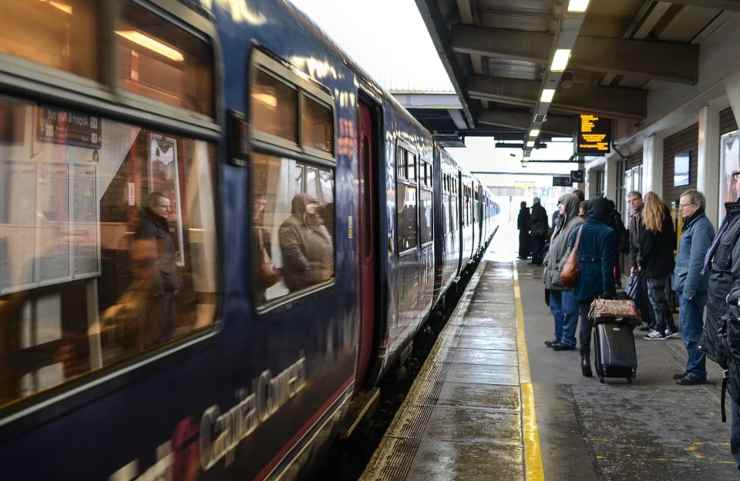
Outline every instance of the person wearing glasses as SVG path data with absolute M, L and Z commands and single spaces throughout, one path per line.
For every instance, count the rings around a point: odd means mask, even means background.
M 682 338 L 688 354 L 687 365 L 685 371 L 674 376 L 677 384 L 684 385 L 702 384 L 706 382 L 705 353 L 698 348 L 703 326 L 703 315 L 707 297 L 707 276 L 701 272 L 705 254 L 709 249 L 715 234 L 714 228 L 705 214 L 705 196 L 696 190 L 689 190 L 680 195 L 679 206 L 679 214 L 683 219 L 683 227 L 673 275 L 672 285 L 679 301 L 679 325 Z
M 708 285 L 707 314 L 700 346 L 707 356 L 721 366 L 726 372 L 726 377 L 722 383 L 726 382 L 730 396 L 731 418 L 730 424 L 731 428 L 730 449 L 740 470 L 740 365 L 740 279 L 740 169 L 732 172 L 732 184 L 737 201 L 725 204 L 726 215 L 705 257 L 702 272 L 708 275 Z

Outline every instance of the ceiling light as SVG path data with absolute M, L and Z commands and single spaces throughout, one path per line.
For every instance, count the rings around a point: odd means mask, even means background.
M 547 88 L 543 90 L 541 96 L 540 101 L 544 103 L 548 103 L 552 102 L 555 93 L 555 89 Z
M 529 136 L 535 138 L 539 135 L 540 131 L 540 129 L 532 129 L 530 132 Z
M 73 10 L 72 6 L 69 5 L 62 2 L 60 2 L 49 0 L 41 0 L 43 4 L 44 3 L 47 3 L 53 7 L 69 15 L 73 15 Z
M 556 49 L 552 62 L 550 69 L 553 72 L 563 72 L 566 68 L 568 64 L 571 53 L 571 49 Z
M 568 12 L 585 12 L 587 9 L 589 4 L 589 0 L 570 0 L 568 6 Z
M 533 140 L 531 140 L 527 142 L 526 146 L 530 148 L 534 147 L 535 145 L 535 141 Z
M 118 35 L 136 44 L 163 56 L 173 61 L 178 62 L 184 61 L 184 57 L 181 52 L 167 45 L 156 39 L 136 30 L 123 30 L 114 32 Z

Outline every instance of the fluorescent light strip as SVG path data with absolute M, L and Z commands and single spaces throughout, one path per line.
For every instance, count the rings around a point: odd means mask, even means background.
M 589 0 L 570 0 L 568 6 L 568 12 L 574 12 L 581 13 L 586 12 L 589 4 Z
M 136 30 L 123 30 L 121 31 L 115 31 L 116 34 L 136 44 L 176 62 L 180 62 L 184 61 L 184 57 L 181 52 L 159 41 Z
M 542 92 L 540 101 L 544 103 L 551 103 L 553 99 L 555 93 L 555 89 L 551 89 L 547 88 L 542 90 Z
M 561 72 L 565 71 L 569 61 L 571 54 L 571 49 L 556 49 L 552 62 L 550 69 L 553 72 Z
M 526 146 L 531 148 L 535 146 L 535 141 L 533 140 L 531 140 L 527 142 Z
M 540 129 L 532 129 L 530 132 L 529 136 L 535 138 L 540 134 Z

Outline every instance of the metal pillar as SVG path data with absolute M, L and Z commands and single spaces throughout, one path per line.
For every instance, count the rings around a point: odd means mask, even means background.
M 716 109 L 706 105 L 699 112 L 698 157 L 697 190 L 701 191 L 706 196 L 706 215 L 714 225 L 718 226 L 719 212 L 720 159 L 719 146 L 719 113 Z

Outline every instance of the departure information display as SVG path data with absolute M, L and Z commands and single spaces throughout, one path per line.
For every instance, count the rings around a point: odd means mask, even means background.
M 579 129 L 577 147 L 577 154 L 584 155 L 598 156 L 610 153 L 611 135 L 611 120 L 603 118 L 596 114 L 588 113 L 581 113 L 579 117 Z

